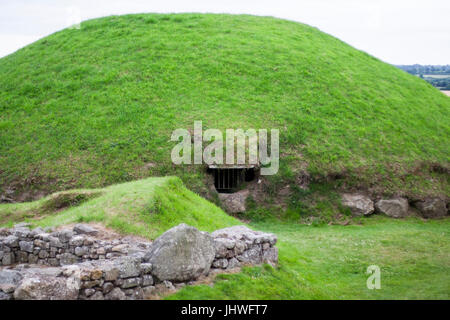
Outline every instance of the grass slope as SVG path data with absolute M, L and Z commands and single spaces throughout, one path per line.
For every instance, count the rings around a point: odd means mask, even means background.
M 0 205 L 0 225 L 10 226 L 15 222 L 26 220 L 37 226 L 54 226 L 76 222 L 99 222 L 120 232 L 139 235 L 151 239 L 155 238 L 168 229 L 181 223 L 186 223 L 205 231 L 212 231 L 221 228 L 239 224 L 239 221 L 229 216 L 216 206 L 185 188 L 180 179 L 175 177 L 166 177 L 164 178 L 149 178 L 133 182 L 114 185 L 103 189 L 87 190 L 75 190 L 60 192 L 34 202 Z
M 137 15 L 115 16 L 83 22 L 80 30 L 67 29 L 48 36 L 0 60 L 0 189 L 13 184 L 17 190 L 39 188 L 49 192 L 71 188 L 94 188 L 154 175 L 179 174 L 170 163 L 170 134 L 174 128 L 192 128 L 194 120 L 203 120 L 204 128 L 280 128 L 282 176 L 288 179 L 299 162 L 308 163 L 308 170 L 315 174 L 346 171 L 358 173 L 357 179 L 367 185 L 376 184 L 394 191 L 400 189 L 420 193 L 448 193 L 448 179 L 434 176 L 428 170 L 431 163 L 447 166 L 449 161 L 449 136 L 450 100 L 426 82 L 351 47 L 339 40 L 307 25 L 272 18 L 241 15 L 190 14 L 141 14 Z M 180 175 L 192 188 L 201 188 L 199 171 L 195 168 Z

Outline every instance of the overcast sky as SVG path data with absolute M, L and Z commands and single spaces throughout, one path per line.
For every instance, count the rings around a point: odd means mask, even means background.
M 176 12 L 242 13 L 277 17 L 301 22 L 314 26 L 338 38 L 387 62 L 394 64 L 450 64 L 450 0 L 299 0 L 295 1 L 279 0 L 224 0 L 220 1 L 208 0 L 124 0 L 82 0 L 78 1 L 60 0 L 0 0 L 0 57 L 7 55 L 34 41 L 70 25 L 79 18 L 83 20 L 115 14 L 154 12 L 167 13 Z

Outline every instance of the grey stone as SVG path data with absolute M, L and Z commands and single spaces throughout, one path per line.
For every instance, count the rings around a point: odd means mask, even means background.
M 275 266 L 278 262 L 278 248 L 274 247 L 272 247 L 263 251 L 263 254 L 262 259 L 264 263 L 267 263 L 273 265 L 271 266 Z
M 16 254 L 16 261 L 20 263 L 24 263 L 28 262 L 28 253 L 23 251 L 17 251 Z
M 104 272 L 104 277 L 105 281 L 114 281 L 118 279 L 120 274 L 119 269 L 115 267 L 111 266 L 107 266 L 109 267 L 103 268 Z
M 240 262 L 247 264 L 258 264 L 262 263 L 262 248 L 258 245 L 257 245 L 244 252 L 243 254 L 236 257 Z
M 103 293 L 106 294 L 110 292 L 114 289 L 114 285 L 111 282 L 107 282 L 103 284 Z
M 233 269 L 239 267 L 240 267 L 240 261 L 235 258 L 231 258 L 228 262 L 227 270 L 228 269 Z
M 50 244 L 51 247 L 61 248 L 63 246 L 62 243 L 59 238 L 52 236 L 50 236 L 48 237 Z
M 40 235 L 46 232 L 40 227 L 38 227 L 36 228 L 32 230 L 31 229 L 30 235 L 31 237 L 36 238 Z
M 70 279 L 62 277 L 56 277 L 40 274 L 30 274 L 25 277 L 20 284 L 14 291 L 14 298 L 17 300 L 74 300 L 78 298 L 79 287 Z
M 145 299 L 149 299 L 153 293 L 154 293 L 156 288 L 154 287 L 156 286 L 148 286 L 143 288 L 143 298 Z
M 38 259 L 38 256 L 37 256 L 33 254 L 29 254 L 28 257 L 28 261 L 30 264 L 34 264 L 37 263 Z
M 81 286 L 83 287 L 81 288 L 92 288 L 94 287 L 103 285 L 102 281 L 100 280 L 92 280 L 88 281 L 84 281 Z
M 437 198 L 431 198 L 423 201 L 419 201 L 414 204 L 415 206 L 419 211 L 419 213 L 422 217 L 427 218 L 441 218 L 446 216 L 447 214 L 446 202 L 441 199 Z
M 10 294 L 5 293 L 1 291 L 0 292 L 0 301 L 5 300 L 10 300 L 12 299 L 12 295 Z
M 139 300 L 143 299 L 144 292 L 143 292 L 142 288 L 137 287 L 137 288 L 130 289 L 126 290 L 127 300 Z
M 20 239 L 24 239 L 28 237 L 30 235 L 30 231 L 29 228 L 25 227 L 17 227 L 19 228 L 15 228 L 12 230 L 12 234 L 20 238 Z
M 113 251 L 111 252 L 116 252 L 125 254 L 128 253 L 128 245 L 126 244 L 122 244 L 115 246 L 111 249 Z
M 10 265 L 14 263 L 15 262 L 15 258 L 14 253 L 10 252 L 6 253 L 4 253 L 2 260 L 2 264 L 5 265 Z
M 99 291 L 96 291 L 90 298 L 89 296 L 89 300 L 105 300 L 103 293 Z
M 10 270 L 4 269 L 6 270 L 0 270 L 0 291 L 2 291 L 6 293 L 12 293 L 15 289 L 21 280 L 22 276 L 20 272 L 14 270 Z
M 146 256 L 146 260 L 153 265 L 152 274 L 160 280 L 185 281 L 195 279 L 202 275 L 206 275 L 208 273 L 215 255 L 214 244 L 212 237 L 207 233 L 199 231 L 195 228 L 185 224 L 181 224 L 167 231 L 155 240 Z
M 96 235 L 98 234 L 98 230 L 86 224 L 78 224 L 73 227 L 73 231 L 78 234 Z
M 141 270 L 142 274 L 150 274 L 152 270 L 152 264 L 150 263 L 141 263 Z
M 364 195 L 360 194 L 343 194 L 342 197 L 342 204 L 350 209 L 353 215 L 357 216 L 368 215 L 372 214 L 374 212 L 374 208 L 373 201 L 368 197 Z
M 375 207 L 377 211 L 387 215 L 388 216 L 396 218 L 402 218 L 408 216 L 408 212 L 409 208 L 408 200 L 404 198 L 393 198 L 395 199 L 384 200 L 380 200 L 375 203 Z
M 32 225 L 30 223 L 22 222 L 20 223 L 16 224 L 15 223 L 14 228 L 28 228 Z
M 219 198 L 226 211 L 229 213 L 242 213 L 246 211 L 246 200 L 249 194 L 249 190 L 244 189 L 246 190 L 241 190 L 237 192 L 231 193 L 219 193 Z
M 93 295 L 96 291 L 95 289 L 89 288 L 90 289 L 85 289 L 84 291 L 84 295 L 87 297 L 89 297 Z
M 40 259 L 44 259 L 48 257 L 49 255 L 48 251 L 44 250 L 41 250 L 38 255 L 38 256 Z
M 150 275 L 144 275 L 142 278 L 142 286 L 148 286 L 153 285 L 154 281 L 153 282 L 153 277 Z
M 5 237 L 11 235 L 11 233 L 9 229 L 5 228 L 0 228 L 0 237 Z
M 125 300 L 126 298 L 126 296 L 124 292 L 119 288 L 114 288 L 112 291 L 105 295 L 105 300 Z
M 28 268 L 27 270 L 27 274 L 46 275 L 44 276 L 56 277 L 60 276 L 63 272 L 64 271 L 60 268 L 54 267 L 38 268 L 40 267 L 35 267 L 31 268 Z
M 124 279 L 124 281 L 121 287 L 125 289 L 139 286 L 141 282 L 140 278 L 136 278 L 138 277 L 134 278 L 130 278 Z
M 246 247 L 245 242 L 237 240 L 235 244 L 234 253 L 235 255 L 239 255 L 243 253 L 245 251 Z M 267 242 L 263 244 L 265 244 L 270 246 L 270 243 Z
M 218 268 L 224 269 L 227 268 L 228 264 L 228 259 L 222 258 L 223 259 L 218 259 L 214 260 L 213 265 L 213 267 Z
M 70 241 L 74 234 L 73 232 L 67 229 L 63 229 L 63 230 L 56 232 L 52 233 L 52 235 L 56 236 L 61 242 L 65 243 Z
M 3 240 L 3 244 L 11 248 L 14 248 L 19 246 L 18 236 L 11 235 L 6 237 Z
M 277 242 L 277 238 L 274 234 L 266 233 L 259 231 L 255 231 L 243 225 L 235 226 L 217 230 L 212 233 L 212 237 L 216 240 L 222 239 L 228 239 L 232 240 L 235 244 L 239 246 L 238 251 L 242 251 L 243 247 L 247 244 L 250 246 L 255 243 L 263 243 L 267 242 L 273 245 Z
M 234 248 L 234 241 L 230 240 L 231 239 L 220 238 L 216 238 L 215 240 L 214 238 L 215 256 L 217 258 L 222 258 L 227 256 L 228 250 L 228 243 L 232 243 Z
M 120 277 L 124 279 L 127 278 L 135 277 L 139 276 L 141 271 L 140 268 L 140 259 L 136 257 L 130 256 L 122 256 L 124 257 L 117 258 L 115 261 L 115 265 L 119 270 Z
M 163 283 L 166 288 L 170 290 L 174 290 L 175 288 L 172 283 L 171 281 L 165 280 L 164 279 Z
M 61 265 L 66 265 L 73 264 L 78 262 L 78 257 L 70 253 L 63 253 L 62 255 L 61 253 L 59 260 Z
M 52 258 L 48 259 L 48 262 L 50 266 L 59 266 L 60 264 L 59 260 L 55 258 Z
M 84 242 L 85 238 L 84 236 L 78 235 L 73 237 L 69 240 L 69 245 L 77 247 L 78 246 L 82 246 Z
M 82 256 L 86 254 L 86 248 L 82 247 L 76 247 L 74 252 L 76 256 Z
M 50 243 L 39 239 L 35 239 L 33 243 L 35 248 L 36 247 L 37 247 L 45 249 L 49 249 L 50 247 Z

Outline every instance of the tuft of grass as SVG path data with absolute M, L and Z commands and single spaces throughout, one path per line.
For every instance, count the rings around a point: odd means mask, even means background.
M 18 193 L 32 189 L 41 189 L 48 193 L 71 188 L 95 188 L 151 176 L 178 175 L 196 191 L 205 192 L 202 169 L 197 167 L 174 168 L 170 162 L 171 132 L 177 128 L 192 128 L 194 120 L 202 120 L 204 128 L 276 128 L 280 129 L 280 179 L 282 183 L 292 178 L 294 168 L 299 162 L 307 163 L 310 174 L 322 176 L 345 171 L 353 184 L 376 185 L 383 190 L 425 195 L 449 194 L 448 176 L 434 176 L 427 170 L 429 162 L 449 167 L 449 137 L 450 99 L 424 81 L 353 48 L 335 38 L 307 25 L 268 17 L 218 14 L 138 14 L 102 18 L 81 22 L 81 30 L 65 29 L 40 40 L 0 60 L 0 190 L 14 185 Z

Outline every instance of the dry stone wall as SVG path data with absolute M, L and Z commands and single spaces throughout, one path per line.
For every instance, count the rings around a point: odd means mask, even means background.
M 273 265 L 277 263 L 278 259 L 278 252 L 275 246 L 277 239 L 275 235 L 252 230 L 244 226 L 236 226 L 219 230 L 212 233 L 215 249 L 215 258 L 212 264 L 213 268 L 229 269 L 241 266 L 247 264 L 251 265 L 264 263 L 268 263 Z
M 146 250 L 152 244 L 143 242 L 137 243 L 136 241 L 130 242 L 127 238 L 108 241 L 94 238 L 98 231 L 87 225 L 77 225 L 71 229 L 66 229 L 49 233 L 40 228 L 32 230 L 22 224 L 12 229 L 2 229 L 0 232 L 0 261 L 3 266 L 10 265 L 16 263 L 26 263 L 43 265 L 58 266 L 72 264 L 87 261 L 101 259 L 108 259 L 126 254 L 132 251 Z
M 71 229 L 49 232 L 39 228 L 31 230 L 25 225 L 21 224 L 12 229 L 0 229 L 0 256 L 3 267 L 0 268 L 0 300 L 22 299 L 62 299 L 115 300 L 148 298 L 155 290 L 155 286 L 162 285 L 168 288 L 189 284 L 200 276 L 209 274 L 210 270 L 230 269 L 244 265 L 251 265 L 265 263 L 277 264 L 278 254 L 275 245 L 277 241 L 275 235 L 254 231 L 242 225 L 219 230 L 210 234 L 182 224 L 167 231 L 153 243 L 125 237 L 120 239 L 104 240 L 97 238 L 99 231 L 87 225 L 77 225 Z

